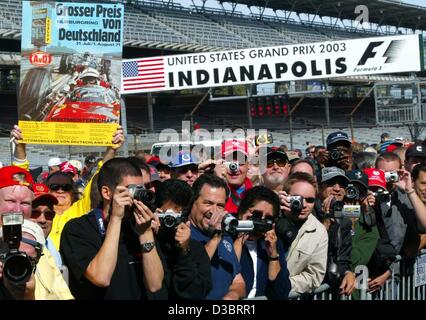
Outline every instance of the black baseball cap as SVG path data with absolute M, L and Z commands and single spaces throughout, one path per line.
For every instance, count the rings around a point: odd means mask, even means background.
M 411 158 L 417 157 L 420 158 L 426 158 L 426 148 L 424 145 L 420 144 L 414 144 L 406 150 L 405 157 L 406 159 Z
M 329 134 L 326 140 L 327 147 L 341 141 L 347 142 L 347 143 L 351 144 L 351 142 L 348 136 L 345 132 L 339 131 Z
M 365 190 L 366 192 L 368 189 L 368 175 L 363 172 L 359 170 L 353 170 L 351 171 L 347 171 L 346 174 L 347 178 L 351 181 L 349 182 L 360 184 Z
M 269 147 L 267 148 L 266 157 L 268 159 L 282 159 L 288 162 L 289 162 L 289 159 L 286 153 L 280 149 L 276 147 Z
M 90 155 L 86 157 L 84 162 L 85 162 L 86 165 L 95 164 L 96 164 L 96 157 L 94 155 Z

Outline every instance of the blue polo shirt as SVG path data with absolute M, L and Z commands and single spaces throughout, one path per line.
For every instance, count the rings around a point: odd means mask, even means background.
M 211 260 L 212 289 L 207 296 L 206 299 L 215 300 L 220 300 L 228 291 L 236 275 L 241 272 L 241 268 L 234 250 L 232 238 L 228 235 L 225 234 L 222 238 L 214 255 Z M 202 243 L 204 245 L 212 238 L 199 229 L 191 225 L 191 238 Z

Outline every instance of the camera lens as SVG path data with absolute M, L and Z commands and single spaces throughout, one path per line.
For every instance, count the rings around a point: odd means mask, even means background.
M 171 215 L 166 215 L 163 220 L 163 223 L 165 227 L 170 228 L 174 228 L 176 224 L 176 218 Z
M 351 200 L 355 200 L 359 198 L 359 193 L 357 189 L 353 186 L 351 186 L 346 188 L 346 197 Z
M 4 264 L 4 276 L 8 278 L 12 282 L 16 284 L 24 284 L 28 281 L 32 274 L 33 266 L 30 260 L 26 255 L 21 253 L 16 253 L 18 254 L 13 254 L 7 257 Z

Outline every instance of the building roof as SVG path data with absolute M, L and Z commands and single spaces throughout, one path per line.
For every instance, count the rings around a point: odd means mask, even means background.
M 364 3 L 357 0 L 288 0 L 284 1 L 280 0 L 247 0 L 225 1 L 219 1 L 222 2 L 245 4 L 249 6 L 264 7 L 271 8 L 275 10 L 282 10 L 305 14 L 316 14 L 322 17 L 339 17 L 343 19 L 355 20 L 359 14 L 355 13 L 355 8 L 361 4 L 366 4 L 369 12 L 369 22 L 375 23 L 381 25 L 387 25 L 407 28 L 411 29 L 426 30 L 426 7 L 417 5 L 403 4 L 395 0 L 369 0 Z

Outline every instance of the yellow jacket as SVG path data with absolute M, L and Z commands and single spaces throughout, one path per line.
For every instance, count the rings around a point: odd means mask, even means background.
M 36 286 L 35 289 L 35 300 L 67 300 L 74 299 L 70 291 L 68 286 L 63 277 L 61 273 L 56 265 L 55 261 L 48 250 L 44 246 L 43 250 L 43 254 L 40 259 L 37 265 L 35 275 Z

